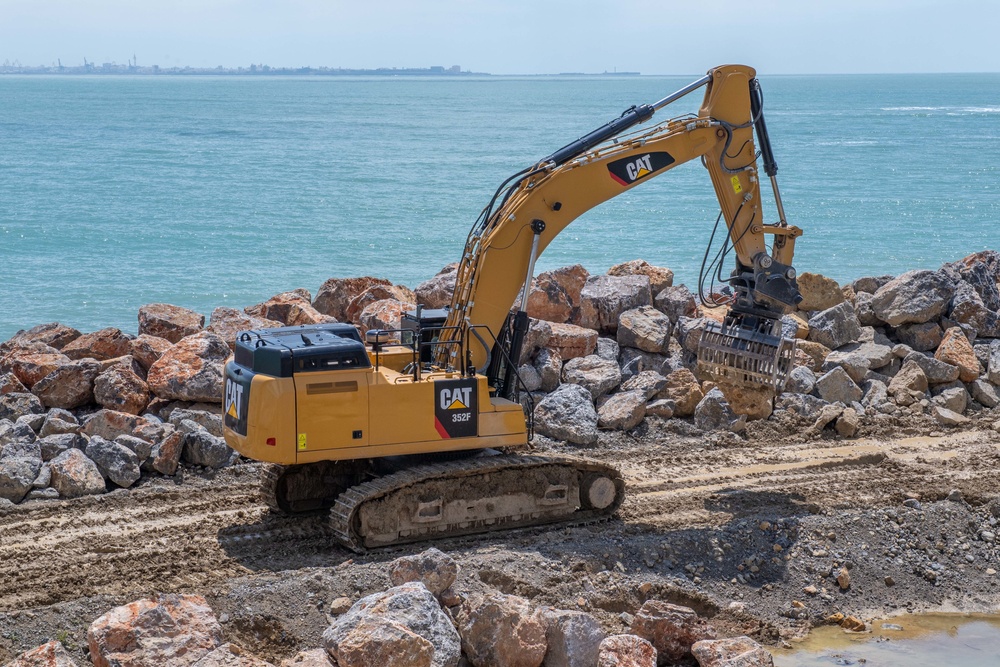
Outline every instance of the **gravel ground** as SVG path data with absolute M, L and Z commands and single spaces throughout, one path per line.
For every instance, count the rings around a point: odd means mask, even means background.
M 909 611 L 995 611 L 1000 603 L 1000 528 L 1000 434 L 990 428 L 1000 413 L 984 411 L 967 430 L 944 433 L 931 420 L 883 421 L 847 441 L 827 430 L 807 440 L 803 423 L 752 423 L 745 434 L 704 435 L 682 420 L 649 420 L 634 433 L 604 433 L 596 447 L 579 449 L 537 437 L 536 451 L 599 457 L 621 468 L 628 485 L 628 498 L 615 519 L 587 526 L 525 530 L 438 543 L 462 568 L 455 588 L 462 596 L 493 589 L 526 597 L 536 604 L 591 611 L 610 633 L 624 630 L 643 601 L 652 597 L 690 606 L 711 618 L 723 634 L 746 633 L 771 646 L 799 636 L 837 612 L 867 620 Z M 112 607 L 157 592 L 185 592 L 205 595 L 221 620 L 228 639 L 273 662 L 315 646 L 338 605 L 389 586 L 386 562 L 421 546 L 357 555 L 336 546 L 318 517 L 293 519 L 272 515 L 257 499 L 258 464 L 244 462 L 214 474 L 188 468 L 179 480 L 149 477 L 130 490 L 69 501 L 32 501 L 0 511 L 0 664 L 49 639 L 60 639 L 81 660 L 85 655 L 85 632 L 91 621 Z

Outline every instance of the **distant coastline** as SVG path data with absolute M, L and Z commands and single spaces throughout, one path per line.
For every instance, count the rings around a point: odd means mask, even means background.
M 491 73 L 463 70 L 458 64 L 450 67 L 436 66 L 421 68 L 385 68 L 363 69 L 332 67 L 273 67 L 263 64 L 252 64 L 246 67 L 228 68 L 220 66 L 209 68 L 184 66 L 162 67 L 158 65 L 138 66 L 131 61 L 127 64 L 109 63 L 101 64 L 86 62 L 82 65 L 70 66 L 59 65 L 45 66 L 27 66 L 7 61 L 0 66 L 0 74 L 31 75 L 132 75 L 239 76 L 439 76 L 444 77 L 495 76 Z M 597 76 L 640 76 L 639 72 L 606 71 L 601 73 L 584 73 L 572 72 L 544 75 L 522 75 L 527 76 L 559 76 L 574 77 Z

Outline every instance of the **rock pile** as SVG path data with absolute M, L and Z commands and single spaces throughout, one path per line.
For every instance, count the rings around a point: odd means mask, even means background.
M 629 633 L 608 636 L 594 616 L 581 611 L 537 607 L 521 597 L 497 592 L 468 596 L 452 589 L 460 568 L 454 560 L 435 548 L 414 556 L 401 558 L 388 564 L 392 588 L 362 598 L 337 611 L 322 636 L 323 647 L 309 649 L 281 662 L 281 667 L 457 667 L 464 664 L 474 667 L 655 667 L 683 662 L 708 667 L 772 667 L 771 655 L 749 637 L 718 639 L 716 629 L 691 609 L 655 600 L 647 600 L 634 616 Z M 114 608 L 92 622 L 87 632 L 88 653 L 95 667 L 114 665 L 170 665 L 180 667 L 275 667 L 228 641 L 218 618 L 203 597 L 196 595 L 160 595 Z M 77 666 L 75 661 L 56 640 L 22 654 L 5 667 Z
M 539 274 L 528 292 L 530 326 L 518 371 L 522 386 L 533 396 L 536 433 L 582 446 L 595 444 L 602 430 L 632 430 L 647 420 L 688 419 L 699 430 L 740 433 L 762 418 L 816 437 L 825 430 L 844 438 L 912 424 L 925 430 L 963 426 L 979 416 L 1000 430 L 995 413 L 1000 395 L 1000 252 L 984 251 L 934 270 L 911 271 L 899 276 L 864 277 L 842 286 L 819 274 L 802 273 L 799 280 L 803 298 L 800 310 L 784 318 L 785 333 L 799 338 L 794 368 L 782 395 L 718 384 L 698 377 L 695 353 L 707 318 L 720 319 L 723 311 L 700 308 L 688 288 L 674 284 L 672 271 L 637 260 L 612 267 L 606 275 L 591 275 L 579 264 Z M 372 277 L 327 280 L 314 297 L 304 288 L 283 293 L 243 310 L 215 308 L 206 328 L 204 316 L 170 304 L 150 304 L 139 309 L 138 337 L 110 328 L 87 334 L 54 322 L 20 332 L 0 346 L 0 498 L 14 501 L 97 492 L 99 485 L 87 463 L 65 450 L 78 449 L 112 485 L 129 486 L 137 469 L 173 475 L 179 461 L 216 468 L 234 457 L 221 438 L 220 407 L 225 363 L 240 329 L 344 321 L 366 328 L 398 328 L 401 314 L 419 303 L 432 308 L 449 304 L 458 268 L 452 264 L 414 290 Z M 175 411 L 193 409 L 201 416 L 171 417 Z

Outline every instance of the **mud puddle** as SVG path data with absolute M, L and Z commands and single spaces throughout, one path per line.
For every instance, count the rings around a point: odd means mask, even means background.
M 816 667 L 834 665 L 863 665 L 867 667 L 981 667 L 1000 665 L 1000 615 L 934 614 L 901 616 L 873 623 L 871 633 L 848 633 L 836 626 L 826 626 L 814 629 L 805 640 L 789 650 L 772 650 L 776 667 Z

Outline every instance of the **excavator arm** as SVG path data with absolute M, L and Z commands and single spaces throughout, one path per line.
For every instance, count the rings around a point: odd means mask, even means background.
M 709 173 L 737 260 L 730 282 L 736 297 L 726 324 L 713 329 L 724 350 L 708 366 L 737 366 L 738 373 L 721 373 L 753 383 L 770 374 L 770 384 L 776 384 L 774 368 L 747 367 L 747 350 L 765 344 L 765 367 L 770 363 L 780 316 L 800 300 L 791 263 L 796 239 L 802 231 L 786 223 L 774 174 L 776 170 L 761 110 L 761 98 L 753 68 L 730 64 L 710 70 L 706 76 L 656 104 L 633 107 L 616 119 L 516 175 L 502 188 L 471 231 L 458 270 L 455 293 L 441 339 L 456 341 L 464 336 L 469 346 L 439 346 L 439 363 L 460 369 L 469 364 L 483 372 L 497 352 L 508 356 L 507 367 L 516 361 L 527 320 L 526 305 L 536 259 L 563 229 L 589 209 L 693 159 L 701 158 Z M 705 85 L 705 99 L 697 116 L 682 116 L 639 131 L 629 131 L 665 105 Z M 755 126 L 779 211 L 778 223 L 765 224 L 754 134 Z M 499 351 L 496 343 L 520 291 L 521 299 L 510 340 Z M 468 359 L 455 359 L 459 349 L 465 349 Z

